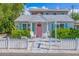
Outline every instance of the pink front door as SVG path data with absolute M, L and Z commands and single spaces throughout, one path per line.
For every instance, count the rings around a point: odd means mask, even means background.
M 36 37 L 42 37 L 42 25 L 40 23 L 36 25 Z

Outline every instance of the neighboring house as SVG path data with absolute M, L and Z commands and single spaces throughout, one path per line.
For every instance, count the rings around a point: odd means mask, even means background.
M 15 25 L 17 29 L 23 30 L 30 29 L 31 31 L 32 36 L 39 37 L 48 37 L 50 32 L 53 30 L 56 30 L 58 28 L 62 28 L 60 27 L 65 28 L 74 28 L 74 20 L 68 16 L 68 14 L 69 10 L 65 9 L 31 9 L 27 12 L 30 12 L 31 15 L 27 15 L 23 14 L 18 17 L 15 21 Z
M 76 20 L 74 25 L 75 29 L 78 29 L 79 31 L 79 20 Z

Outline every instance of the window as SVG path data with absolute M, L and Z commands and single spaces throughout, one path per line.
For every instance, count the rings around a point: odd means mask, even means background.
M 54 29 L 54 24 L 52 24 L 52 29 Z
M 53 13 L 53 15 L 56 15 L 56 13 Z
M 63 27 L 68 28 L 67 23 L 63 24 L 66 26 Z
M 26 24 L 23 24 L 23 30 L 26 30 Z
M 28 24 L 28 30 L 30 30 L 30 24 Z
M 64 13 L 61 13 L 61 15 L 64 15 Z
M 79 29 L 79 26 L 77 24 L 77 29 Z
M 57 24 L 57 28 L 59 28 L 59 24 Z
M 60 28 L 64 28 L 64 24 L 60 24 Z
M 48 13 L 45 14 L 48 15 Z
M 19 26 L 18 26 L 20 30 L 22 29 L 22 25 L 23 24 L 19 23 Z
M 42 24 L 38 24 L 36 25 L 40 27 L 41 25 Z
M 43 15 L 43 12 L 39 13 Z

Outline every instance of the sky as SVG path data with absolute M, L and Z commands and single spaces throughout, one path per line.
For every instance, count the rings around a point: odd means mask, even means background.
M 25 3 L 25 8 L 38 8 L 36 7 L 40 8 L 44 7 L 42 8 L 54 9 L 58 8 L 62 9 L 66 8 L 64 9 L 72 9 L 72 4 L 74 8 L 75 9 L 79 9 L 79 3 L 27 3 L 26 5 Z

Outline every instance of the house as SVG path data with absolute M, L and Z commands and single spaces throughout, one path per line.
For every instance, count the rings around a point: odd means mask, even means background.
M 58 28 L 62 28 L 60 27 L 65 28 L 74 28 L 74 20 L 71 18 L 70 18 L 68 14 L 69 10 L 67 9 L 44 9 L 39 8 L 35 9 L 31 9 L 27 11 L 31 14 L 29 15 L 27 15 L 23 14 L 18 17 L 15 21 L 15 25 L 17 29 L 23 30 L 30 29 L 31 31 L 31 36 L 38 37 L 46 37 L 51 36 L 48 34 L 52 31 L 50 30 L 56 30 Z
M 74 22 L 74 26 L 76 30 L 77 28 L 79 31 L 79 20 L 77 20 Z

